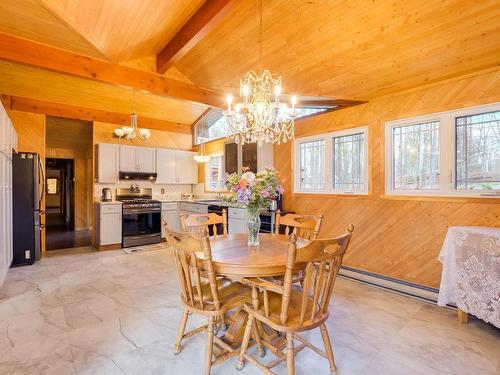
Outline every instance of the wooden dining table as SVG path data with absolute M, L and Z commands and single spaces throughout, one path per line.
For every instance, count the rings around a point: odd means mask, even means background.
M 246 277 L 264 277 L 284 275 L 286 266 L 288 243 L 289 245 L 289 236 L 278 234 L 271 234 L 263 233 L 259 234 L 259 247 L 253 247 L 247 246 L 248 234 L 242 234 L 225 235 L 214 239 L 210 239 L 210 243 L 212 252 L 212 261 L 218 274 L 223 275 L 232 279 L 240 279 Z M 300 261 L 301 255 L 300 248 L 309 243 L 309 241 L 301 238 L 297 238 L 297 263 L 300 267 Z M 201 252 L 195 254 L 200 259 L 204 259 L 204 254 Z
M 210 240 L 212 255 L 212 261 L 218 275 L 221 275 L 236 281 L 250 277 L 260 277 L 281 276 L 285 274 L 289 239 L 288 235 L 260 233 L 259 238 L 259 247 L 248 247 L 248 234 L 235 234 L 223 236 Z M 247 318 L 247 313 L 240 309 L 227 316 L 226 320 L 230 323 L 223 337 L 228 344 L 235 348 L 240 346 Z M 277 355 L 282 355 L 280 351 L 287 341 L 267 325 L 263 325 L 258 327 L 265 346 Z M 300 248 L 308 244 L 308 240 L 301 238 L 297 238 L 297 257 L 296 266 L 301 267 L 300 259 L 306 256 L 301 254 Z M 259 304 L 259 298 L 255 287 L 253 293 L 253 307 L 257 308 Z M 196 252 L 197 258 L 204 260 L 203 252 Z

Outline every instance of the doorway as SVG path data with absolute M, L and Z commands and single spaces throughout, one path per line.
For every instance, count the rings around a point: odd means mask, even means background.
M 75 231 L 75 163 L 73 159 L 66 159 L 46 158 L 46 221 L 46 250 L 52 250 L 88 246 L 91 241 L 89 231 Z

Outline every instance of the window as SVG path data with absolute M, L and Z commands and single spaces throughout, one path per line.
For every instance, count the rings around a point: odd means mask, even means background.
M 460 110 L 445 112 L 409 119 L 386 122 L 386 193 L 398 195 L 479 196 L 500 196 L 500 104 L 496 104 Z
M 336 190 L 365 190 L 365 162 L 364 151 L 365 147 L 364 132 L 353 134 L 343 136 L 333 137 L 333 153 L 334 159 L 333 168 L 333 188 Z
M 392 128 L 393 150 L 393 189 L 413 190 L 439 189 L 439 121 L 432 121 L 427 122 Z
M 324 189 L 325 185 L 325 139 L 300 143 L 299 149 L 300 157 L 300 186 L 301 190 L 320 190 Z
M 295 192 L 302 192 L 337 194 L 367 194 L 367 128 L 365 127 L 323 134 L 311 137 L 295 139 L 295 170 L 297 171 L 295 179 Z
M 205 174 L 206 172 L 205 182 L 206 180 L 206 190 L 209 191 L 217 190 L 221 190 L 225 189 L 224 180 L 223 167 L 222 162 L 223 158 L 222 155 L 212 155 L 210 161 L 206 163 Z
M 459 117 L 456 118 L 456 189 L 461 190 L 500 190 L 500 111 Z
M 216 108 L 212 108 L 205 114 L 203 119 L 199 119 L 194 125 L 193 142 L 196 145 L 200 144 L 202 139 L 206 142 L 222 138 L 226 136 L 226 121 L 222 110 Z M 311 116 L 317 114 L 336 108 L 336 106 L 320 106 L 310 105 L 306 106 L 296 107 L 296 115 L 295 119 Z

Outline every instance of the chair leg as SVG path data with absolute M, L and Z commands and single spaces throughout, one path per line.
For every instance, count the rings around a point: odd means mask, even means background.
M 287 374 L 290 375 L 295 375 L 294 356 L 295 356 L 294 349 L 294 342 L 293 344 L 294 337 L 294 333 L 292 332 L 287 332 L 286 334 L 287 346 L 286 358 L 287 364 Z
M 244 355 L 248 347 L 250 336 L 252 330 L 254 318 L 253 316 L 249 315 L 248 318 L 240 350 L 240 355 L 236 367 L 238 370 L 242 370 L 244 367 Z
M 320 327 L 321 332 L 326 352 L 330 366 L 330 370 L 333 375 L 336 371 L 336 365 L 335 363 L 333 350 L 326 325 L 323 323 Z
M 185 329 L 189 314 L 189 311 L 186 309 L 184 309 L 181 319 L 175 344 L 173 354 L 176 355 L 180 353 L 182 349 L 181 343 L 184 336 Z
M 213 347 L 214 337 L 214 322 L 215 318 L 214 317 L 210 317 L 207 329 L 207 342 L 206 347 L 205 368 L 205 375 L 210 375 L 211 368 L 212 362 Z
M 258 326 L 257 324 L 253 324 L 252 327 L 253 335 L 256 342 L 257 347 L 257 351 L 260 358 L 263 358 L 265 355 L 265 350 L 263 345 L 262 344 L 262 343 L 259 331 Z

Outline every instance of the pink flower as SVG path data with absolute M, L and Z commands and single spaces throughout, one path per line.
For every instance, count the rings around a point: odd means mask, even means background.
M 278 185 L 277 188 L 279 194 L 283 194 L 285 190 L 284 189 L 281 185 Z
M 270 194 L 268 190 L 263 190 L 262 192 L 262 196 L 265 198 L 269 198 L 270 196 Z

